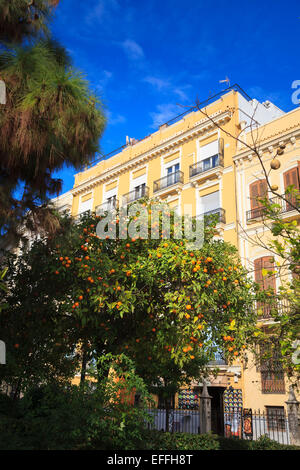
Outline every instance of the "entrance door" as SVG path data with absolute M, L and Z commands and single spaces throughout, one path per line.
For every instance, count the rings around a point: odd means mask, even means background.
M 211 412 L 212 432 L 219 435 L 224 435 L 224 416 L 223 395 L 226 387 L 208 387 L 208 392 L 211 397 L 212 395 L 211 406 Z

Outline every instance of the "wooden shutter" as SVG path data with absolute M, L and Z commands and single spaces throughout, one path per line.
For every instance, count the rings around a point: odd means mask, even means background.
M 274 263 L 272 257 L 267 256 L 259 258 L 254 261 L 255 281 L 259 284 L 262 290 L 266 290 L 273 289 L 276 293 L 276 280 L 275 275 L 269 276 L 263 276 L 262 269 L 269 271 L 274 271 Z M 257 302 L 257 309 L 261 311 L 261 318 L 269 318 L 271 311 L 271 307 L 269 304 L 262 302 Z
M 273 258 L 268 256 L 266 256 L 255 260 L 254 263 L 255 277 L 255 281 L 260 285 L 263 290 L 273 289 L 275 292 L 276 288 L 276 280 L 275 275 L 273 275 L 263 276 L 262 272 L 262 268 L 268 271 L 273 271 L 275 268 Z
M 300 186 L 299 182 L 300 178 L 299 172 L 300 173 L 299 167 L 300 168 L 299 164 L 298 162 L 298 166 L 291 169 L 285 172 L 283 176 L 284 176 L 284 181 L 285 191 L 289 186 L 293 185 L 295 189 L 299 190 Z M 297 198 L 294 196 L 290 195 L 287 196 L 291 198 L 290 201 L 293 206 L 287 203 L 286 206 L 286 210 L 289 211 L 294 209 L 294 207 L 292 207 L 297 205 Z
M 263 258 L 259 258 L 254 261 L 255 280 L 261 287 L 263 290 L 263 279 L 262 270 L 263 266 L 262 263 Z
M 273 289 L 275 293 L 276 289 L 276 280 L 275 275 L 269 275 L 264 277 L 264 290 Z M 263 257 L 263 262 L 262 260 L 263 268 L 266 269 L 268 271 L 274 271 L 275 268 L 273 258 L 271 257 Z
M 253 210 L 262 206 L 261 202 L 258 201 L 259 198 L 263 198 L 267 196 L 267 184 L 266 180 L 260 180 L 252 183 L 249 188 L 250 192 L 251 209 Z

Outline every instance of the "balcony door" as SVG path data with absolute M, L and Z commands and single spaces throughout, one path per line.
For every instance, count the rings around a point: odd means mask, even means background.
M 116 208 L 116 195 L 109 197 L 106 202 L 106 210 L 109 211 L 110 211 Z
M 276 280 L 275 275 L 268 275 L 264 276 L 263 270 L 268 271 L 274 271 L 274 267 L 275 269 L 273 258 L 269 256 L 265 256 L 257 259 L 254 262 L 254 266 L 255 280 L 260 286 L 261 290 L 268 290 L 270 289 L 276 292 Z M 257 302 L 257 309 L 262 311 L 261 317 L 266 318 L 270 317 L 271 307 L 270 305 L 262 302 Z
M 180 165 L 178 163 L 171 166 L 170 166 L 166 169 L 167 173 L 167 186 L 173 185 L 174 184 L 178 182 Z
M 135 195 L 134 199 L 137 200 L 145 196 L 146 182 L 135 187 L 134 192 L 135 190 Z
M 267 197 L 267 183 L 265 179 L 261 180 L 259 180 L 252 183 L 249 188 L 250 195 L 251 213 L 251 218 L 255 218 L 260 217 L 263 215 L 263 206 L 259 199 L 263 199 L 263 198 Z

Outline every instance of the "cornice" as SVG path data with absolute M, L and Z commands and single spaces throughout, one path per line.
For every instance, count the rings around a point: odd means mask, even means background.
M 171 150 L 193 138 L 208 131 L 214 127 L 214 123 L 212 123 L 210 119 L 214 119 L 218 125 L 222 124 L 230 120 L 232 116 L 232 112 L 228 110 L 224 111 L 219 111 L 211 115 L 210 118 L 205 118 L 196 122 L 192 128 L 179 132 L 157 145 L 152 149 L 146 151 L 130 160 L 126 161 L 106 170 L 101 175 L 94 176 L 75 187 L 71 191 L 74 196 L 91 189 L 98 185 L 118 176 L 123 173 L 128 171 L 153 159 L 166 152 Z
M 258 150 L 261 156 L 264 152 L 268 152 L 272 155 L 277 148 L 282 144 L 286 144 L 290 143 L 295 147 L 297 138 L 300 138 L 300 128 L 289 132 L 285 134 L 283 132 L 277 133 L 277 137 L 271 138 L 271 139 L 267 138 L 264 144 L 260 144 Z M 256 155 L 253 150 L 247 147 L 243 150 L 236 154 L 233 158 L 234 163 L 237 165 L 239 161 L 247 159 L 251 161 Z

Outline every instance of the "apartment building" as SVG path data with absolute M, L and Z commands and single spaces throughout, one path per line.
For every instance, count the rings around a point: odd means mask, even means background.
M 86 211 L 107 210 L 125 205 L 146 196 L 167 202 L 169 206 L 180 214 L 187 212 L 193 216 L 218 214 L 218 235 L 241 249 L 239 237 L 240 190 L 240 181 L 236 176 L 236 156 L 240 149 L 236 139 L 255 119 L 255 126 L 260 127 L 284 116 L 283 112 L 270 102 L 261 103 L 251 99 L 238 87 L 234 87 L 213 97 L 198 108 L 192 109 L 163 125 L 155 132 L 141 140 L 127 139 L 126 145 L 97 161 L 76 175 L 74 187 L 64 199 L 70 204 L 71 193 L 71 214 L 76 217 Z M 224 409 L 230 410 L 237 406 L 241 408 L 248 404 L 244 383 L 243 366 L 237 361 L 234 365 L 228 366 L 221 354 L 216 357 L 212 367 L 217 365 L 220 370 L 218 377 L 211 377 L 209 384 L 209 392 L 212 397 L 213 430 L 218 431 L 221 426 Z M 202 385 L 196 382 L 191 387 L 175 397 L 173 404 L 181 408 L 197 406 L 197 398 Z
M 287 187 L 293 185 L 300 190 L 300 108 L 284 114 L 252 131 L 248 129 L 240 137 L 245 144 L 240 143 L 234 159 L 236 174 L 238 236 L 238 246 L 242 262 L 252 274 L 254 279 L 264 288 L 272 288 L 278 293 L 280 285 L 292 280 L 292 273 L 286 270 L 277 275 L 263 278 L 262 269 L 276 271 L 277 263 L 282 264 L 279 257 L 270 255 L 265 246 L 272 239 L 267 220 L 265 220 L 263 207 L 257 198 L 267 196 L 272 202 L 280 205 L 280 215 L 284 221 L 295 220 L 299 227 L 300 221 L 299 213 L 294 207 L 300 204 L 296 197 L 284 201 L 274 195 L 268 188 L 265 175 L 258 157 L 253 151 L 253 142 L 256 142 L 263 164 L 269 176 L 269 181 L 278 194 L 284 194 Z M 264 410 L 268 413 L 283 413 L 288 395 L 289 383 L 281 368 L 276 354 L 271 360 L 258 367 L 254 364 L 253 357 L 249 356 L 249 363 L 243 373 L 244 385 L 244 407 Z M 274 322 L 272 318 L 272 311 L 269 306 L 260 305 L 259 310 L 261 321 L 265 328 L 271 327 Z M 271 170 L 270 164 L 275 155 L 280 164 L 279 168 Z M 276 309 L 280 311 L 288 309 L 288 305 L 278 303 Z

